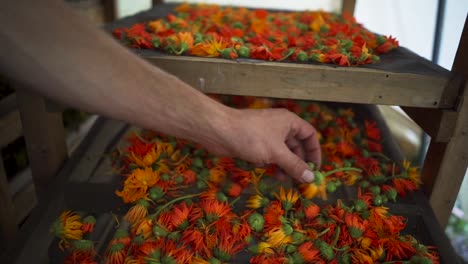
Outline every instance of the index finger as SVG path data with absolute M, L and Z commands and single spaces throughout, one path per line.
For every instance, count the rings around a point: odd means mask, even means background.
M 320 144 L 318 138 L 318 134 L 315 128 L 310 124 L 304 120 L 296 116 L 293 121 L 292 125 L 292 129 L 293 133 L 291 136 L 301 141 L 304 147 L 305 157 L 306 161 L 314 162 L 316 168 L 319 168 L 321 164 L 321 149 Z

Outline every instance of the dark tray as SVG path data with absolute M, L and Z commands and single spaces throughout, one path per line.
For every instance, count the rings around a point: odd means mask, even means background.
M 116 147 L 122 144 L 121 138 L 132 129 L 136 129 L 115 121 L 106 120 L 96 124 L 102 127 L 91 143 L 89 149 L 81 158 L 80 165 L 71 175 L 64 193 L 65 201 L 68 210 L 81 211 L 97 215 L 104 215 L 110 212 L 122 216 L 128 208 L 115 194 L 115 190 L 121 188 L 121 176 L 112 173 L 110 162 L 107 155 Z M 437 247 L 441 263 L 455 263 L 458 258 L 443 230 L 438 223 L 426 197 L 422 191 L 417 191 L 404 198 L 400 198 L 396 203 L 390 203 L 386 204 L 392 214 L 404 216 L 408 220 L 406 228 L 403 233 L 412 235 L 424 244 Z M 386 124 L 377 107 L 373 105 L 347 104 L 340 103 L 329 103 L 325 105 L 335 109 L 351 107 L 355 113 L 356 123 L 363 124 L 365 120 L 375 120 L 382 133 L 384 154 L 398 163 L 402 161 L 403 157 Z M 355 187 L 341 188 L 328 198 L 327 204 L 334 202 L 338 199 L 349 200 L 355 199 L 357 191 Z M 63 260 L 63 255 L 57 250 L 57 245 L 53 243 L 49 252 L 52 259 Z M 110 239 L 112 233 L 97 230 L 97 234 L 102 234 L 97 240 L 102 242 Z M 243 263 L 249 259 L 249 255 L 241 254 L 235 263 Z M 114 222 L 104 218 L 107 223 Z M 108 225 L 102 225 L 107 231 Z

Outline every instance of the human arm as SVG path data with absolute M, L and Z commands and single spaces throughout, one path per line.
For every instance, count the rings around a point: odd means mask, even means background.
M 0 42 L 2 46 L 0 53 L 0 69 L 10 77 L 24 84 L 40 94 L 67 105 L 131 123 L 140 126 L 198 142 L 217 154 L 236 156 L 255 163 L 276 163 L 290 175 L 301 181 L 307 166 L 302 158 L 320 164 L 320 150 L 314 128 L 292 113 L 280 109 L 254 110 L 238 110 L 227 107 L 209 98 L 173 76 L 148 63 L 120 45 L 94 26 L 86 23 L 59 1 L 20 1 L 4 1 L 0 14 Z M 293 154 L 289 149 L 293 150 L 297 155 Z

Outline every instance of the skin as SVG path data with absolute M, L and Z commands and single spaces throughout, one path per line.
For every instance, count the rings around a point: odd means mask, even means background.
M 220 155 L 235 156 L 260 165 L 275 163 L 279 165 L 285 173 L 302 182 L 310 182 L 314 178 L 305 161 L 321 164 L 320 146 L 314 128 L 296 115 L 284 109 L 242 110 L 233 109 L 216 102 L 180 80 L 143 60 L 119 44 L 108 35 L 75 14 L 59 1 L 52 0 L 34 1 L 18 0 L 20 1 L 3 1 L 0 11 L 0 71 L 31 91 L 45 96 L 55 101 L 90 112 L 117 119 L 139 126 L 199 142 L 209 150 Z

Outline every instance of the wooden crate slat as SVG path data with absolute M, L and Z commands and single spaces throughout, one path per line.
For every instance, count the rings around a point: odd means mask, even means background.
M 451 95 L 445 95 L 446 87 L 450 87 L 450 82 L 446 77 L 384 71 L 367 68 L 353 68 L 323 66 L 319 65 L 249 61 L 245 60 L 239 61 L 192 57 L 158 56 L 151 56 L 143 55 L 143 57 L 155 65 L 178 77 L 194 87 L 205 93 L 242 95 L 326 101 L 411 106 L 427 107 L 431 108 L 448 107 L 454 103 Z

